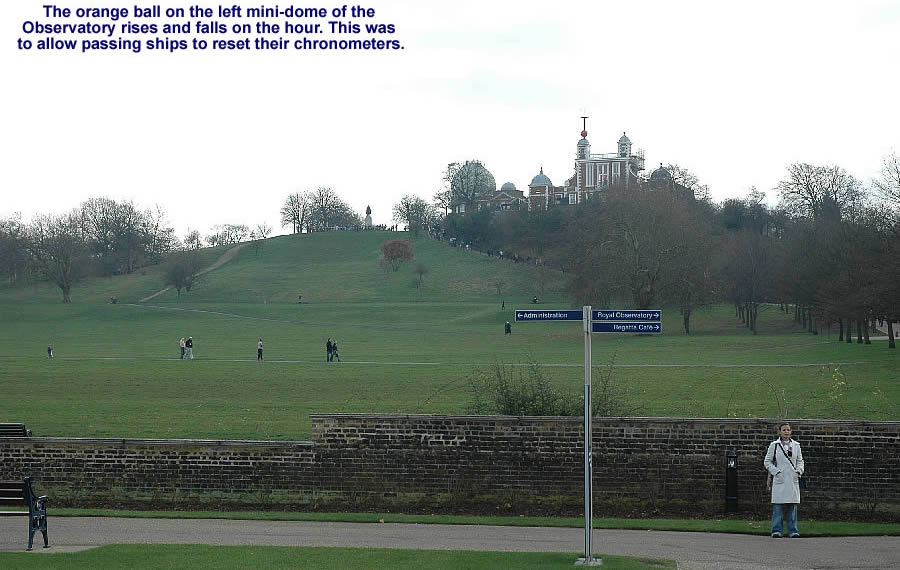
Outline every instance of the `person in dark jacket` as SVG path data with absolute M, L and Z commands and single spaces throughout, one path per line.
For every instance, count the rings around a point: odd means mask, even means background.
M 326 352 L 327 356 L 326 360 L 327 362 L 331 362 L 333 358 L 333 346 L 334 346 L 331 338 L 329 337 L 326 343 Z
M 263 358 L 263 342 L 261 338 L 260 338 L 257 345 L 258 354 L 257 355 L 257 360 L 262 362 Z
M 338 345 L 336 341 L 332 341 L 332 354 L 333 360 L 335 357 L 339 363 L 341 361 L 339 355 L 338 349 Z

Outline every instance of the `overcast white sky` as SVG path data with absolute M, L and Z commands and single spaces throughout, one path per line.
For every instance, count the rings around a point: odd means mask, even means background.
M 270 52 L 98 53 L 19 51 L 16 38 L 39 39 L 22 31 L 24 20 L 42 20 L 42 0 L 0 2 L 0 79 L 0 215 L 62 212 L 93 196 L 131 199 L 144 208 L 160 204 L 180 237 L 190 228 L 206 233 L 216 223 L 270 224 L 280 234 L 278 211 L 288 193 L 328 185 L 361 214 L 371 204 L 375 223 L 390 223 L 392 205 L 405 193 L 432 199 L 447 163 L 479 158 L 501 184 L 510 181 L 523 191 L 540 167 L 558 185 L 572 174 L 582 114 L 587 114 L 592 152 L 613 152 L 623 130 L 646 155 L 648 167 L 673 161 L 691 170 L 710 186 L 714 200 L 745 195 L 751 186 L 771 192 L 791 162 L 837 163 L 865 182 L 877 175 L 883 156 L 900 148 L 900 48 L 900 3 L 891 1 L 764 1 L 748 2 L 645 0 L 558 2 L 429 0 L 409 1 L 377 0 L 362 3 L 376 9 L 376 22 L 395 24 L 405 50 L 394 52 Z M 58 6 L 134 6 L 135 2 L 62 2 Z M 343 2 L 302 4 L 331 8 Z M 196 2 L 161 4 L 186 7 Z

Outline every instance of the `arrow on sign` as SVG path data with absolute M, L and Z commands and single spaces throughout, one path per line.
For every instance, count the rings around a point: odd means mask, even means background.
M 602 322 L 592 322 L 592 332 L 597 333 L 628 333 L 651 334 L 661 334 L 661 324 L 650 322 L 612 322 L 602 321 Z
M 631 321 L 654 322 L 660 322 L 661 318 L 661 310 L 592 310 L 592 321 Z
M 515 321 L 519 322 L 538 321 L 583 321 L 583 310 L 516 310 L 515 315 Z

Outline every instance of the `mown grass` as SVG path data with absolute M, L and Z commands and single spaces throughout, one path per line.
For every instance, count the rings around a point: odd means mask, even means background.
M 448 568 L 477 570 L 502 568 L 535 569 L 571 568 L 577 554 L 558 553 L 480 552 L 466 551 L 316 547 L 247 546 L 163 545 L 110 545 L 79 552 L 35 555 L 30 553 L 0 553 L 0 566 L 7 568 L 144 568 L 148 569 L 193 568 L 201 569 L 288 568 L 329 569 L 444 569 Z M 625 570 L 639 570 L 653 568 L 676 568 L 675 561 L 669 560 L 603 555 L 603 567 Z
M 578 395 L 583 384 L 583 334 L 578 323 L 514 323 L 512 336 L 503 336 L 503 322 L 514 319 L 514 309 L 528 307 L 541 269 L 491 258 L 424 239 L 415 242 L 416 257 L 431 267 L 423 289 L 412 286 L 412 262 L 396 273 L 378 268 L 378 245 L 393 234 L 368 232 L 289 236 L 268 240 L 259 251 L 247 244 L 235 260 L 208 274 L 194 290 L 179 297 L 173 290 L 144 304 L 136 301 L 163 287 L 159 266 L 140 274 L 86 281 L 73 292 L 73 304 L 59 304 L 58 293 L 48 286 L 0 290 L 0 380 L 5 396 L 0 402 L 0 421 L 24 421 L 38 435 L 94 437 L 137 437 L 235 439 L 309 439 L 309 413 L 344 412 L 461 414 L 467 412 L 469 376 L 503 363 L 544 362 L 544 372 L 561 389 Z M 750 335 L 727 306 L 696 310 L 691 336 L 681 332 L 678 310 L 664 310 L 663 335 L 655 337 L 593 335 L 594 383 L 601 381 L 607 363 L 615 363 L 611 376 L 642 415 L 704 417 L 802 417 L 896 419 L 900 392 L 898 356 L 877 339 L 872 345 L 840 344 L 833 334 L 808 335 L 775 307 L 766 306 L 760 321 L 762 335 Z M 568 308 L 560 287 L 566 276 L 554 272 L 547 280 L 541 308 Z M 340 341 L 342 363 L 325 364 L 324 343 L 329 336 Z M 179 337 L 194 336 L 196 361 L 178 361 Z M 256 363 L 256 339 L 264 338 L 266 362 Z M 502 279 L 506 308 L 502 312 L 494 283 Z M 37 394 L 42 395 L 40 407 L 23 405 Z M 56 359 L 46 359 L 46 345 L 54 344 Z M 221 252 L 203 251 L 210 261 Z M 115 293 L 118 305 L 106 302 Z

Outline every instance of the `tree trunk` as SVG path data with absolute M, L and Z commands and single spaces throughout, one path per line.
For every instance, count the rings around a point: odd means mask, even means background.
M 846 343 L 852 343 L 852 319 L 848 319 L 847 321 L 846 338 Z
M 683 324 L 685 333 L 689 335 L 690 333 L 690 320 L 691 312 L 690 308 L 683 308 Z
M 867 318 L 864 322 L 864 344 L 868 344 L 867 345 L 871 344 L 870 337 L 870 332 L 868 319 Z
M 71 291 L 71 286 L 69 285 L 61 285 L 60 287 L 62 291 L 63 295 L 63 303 L 70 303 L 71 301 L 70 293 Z
M 889 340 L 889 348 L 892 349 L 896 348 L 894 335 L 893 328 L 893 320 L 889 319 L 887 321 L 887 329 Z
M 844 338 L 843 318 L 839 318 L 838 320 L 839 328 L 839 336 L 838 343 L 843 342 Z
M 807 328 L 807 318 L 808 312 L 805 306 L 800 310 L 801 318 L 801 324 L 802 328 Z
M 862 319 L 857 319 L 857 344 L 862 344 L 863 342 L 863 330 Z

